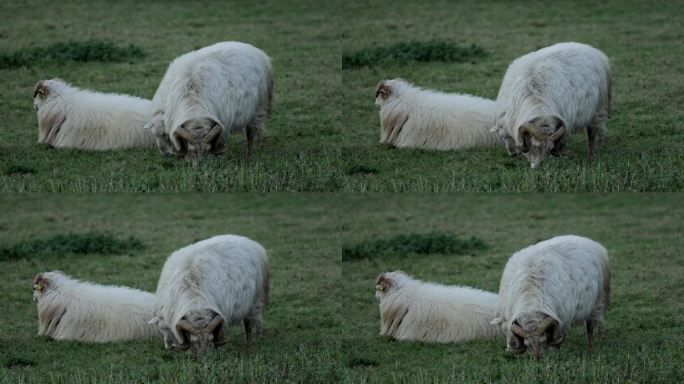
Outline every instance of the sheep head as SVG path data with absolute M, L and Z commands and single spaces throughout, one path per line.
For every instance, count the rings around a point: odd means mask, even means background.
M 157 111 L 152 118 L 144 127 L 152 132 L 154 136 L 159 150 L 162 155 L 169 155 L 179 157 L 184 156 L 184 153 L 177 152 L 172 144 L 168 134 L 165 130 L 164 115 L 164 111 Z
M 376 88 L 375 93 L 375 102 L 376 106 L 379 106 L 387 100 L 390 96 L 392 92 L 392 88 L 391 87 L 388 80 L 380 81 Z
M 59 103 L 53 102 L 60 92 L 61 88 L 69 85 L 61 79 L 56 78 L 49 80 L 42 80 L 38 81 L 34 88 L 33 94 L 34 104 L 34 109 L 37 113 L 39 126 L 38 138 L 38 142 L 52 144 L 55 138 L 66 118 L 66 112 L 64 106 Z M 51 104 L 47 108 L 43 108 L 47 103 Z
M 186 121 L 174 131 L 175 138 L 180 144 L 181 153 L 187 151 L 187 155 L 192 162 L 193 167 L 197 167 L 200 161 L 207 157 L 208 153 L 217 154 L 221 153 L 224 147 L 224 141 L 222 133 L 224 128 L 220 123 L 213 119 L 205 117 L 205 118 L 190 119 Z
M 541 356 L 542 351 L 549 346 L 558 346 L 565 340 L 558 320 L 542 312 L 533 312 L 524 314 L 510 324 L 510 330 L 507 334 L 507 345 L 508 351 L 515 353 L 524 353 L 529 347 L 534 358 L 537 359 Z
M 63 86 L 68 84 L 63 80 L 58 78 L 54 78 L 49 80 L 39 80 L 36 84 L 33 91 L 34 105 L 34 109 L 37 111 L 49 98 L 53 97 L 58 94 L 58 89 L 60 85 Z
M 45 273 L 40 273 L 34 278 L 33 285 L 33 300 L 37 303 L 42 295 L 47 290 L 50 285 L 50 282 Z
M 410 276 L 404 272 L 398 270 L 393 272 L 384 272 L 379 275 L 376 280 L 375 288 L 376 290 L 375 295 L 377 299 L 380 299 L 393 290 L 401 287 L 403 280 L 410 278 Z
M 38 273 L 34 279 L 33 284 L 33 298 L 34 302 L 38 302 L 42 296 L 50 290 L 55 288 L 58 284 L 60 279 L 66 277 L 63 271 L 57 271 Z
M 397 95 L 402 85 L 410 85 L 406 80 L 400 78 L 396 78 L 396 79 L 380 81 L 377 86 L 375 92 L 375 102 L 376 106 L 382 106 L 386 102 L 393 97 Z
M 225 337 L 223 329 L 225 321 L 225 317 L 210 309 L 205 309 L 187 312 L 176 325 L 176 333 L 181 336 L 181 341 L 173 346 L 175 350 L 184 350 L 191 349 L 194 355 L 197 356 L 207 351 L 211 348 L 215 348 L 229 342 Z
M 531 167 L 536 168 L 547 158 L 549 154 L 556 156 L 560 154 L 564 147 L 564 138 L 566 131 L 566 123 L 558 116 L 544 116 L 537 117 L 521 125 L 518 129 L 518 138 L 517 142 L 521 150 L 531 162 Z

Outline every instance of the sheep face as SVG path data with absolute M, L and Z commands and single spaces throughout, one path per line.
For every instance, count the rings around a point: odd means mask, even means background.
M 385 80 L 380 82 L 377 86 L 375 92 L 375 105 L 379 107 L 385 103 L 392 93 L 392 89 L 390 85 L 391 80 L 389 81 Z
M 193 167 L 197 167 L 200 161 L 204 159 L 211 153 L 216 155 L 222 152 L 224 147 L 223 128 L 221 124 L 210 118 L 189 119 L 181 125 L 174 133 L 181 146 L 181 151 L 187 151 L 187 157 L 192 161 Z
M 55 78 L 48 80 L 41 80 L 37 82 L 34 88 L 33 94 L 34 102 L 34 110 L 38 111 L 42 105 L 43 105 L 50 99 L 57 95 L 57 89 L 59 85 L 66 85 L 63 79 Z
M 33 300 L 37 303 L 49 290 L 54 289 L 59 285 L 59 279 L 67 276 L 61 271 L 56 271 L 40 273 L 34 278 L 33 285 Z
M 33 95 L 34 101 L 34 109 L 37 113 L 39 125 L 38 143 L 52 143 L 66 119 L 66 112 L 63 103 L 55 102 L 55 99 L 59 97 L 60 93 L 60 88 L 67 86 L 66 82 L 60 79 L 55 78 L 50 80 L 42 80 L 38 81 L 34 89 Z M 43 111 L 45 104 L 50 104 L 46 111 Z
M 521 147 L 520 149 L 526 156 L 531 163 L 531 168 L 536 168 L 551 154 L 555 156 L 559 155 L 563 149 L 564 145 L 563 139 L 566 129 L 566 124 L 559 116 L 544 116 L 535 118 L 521 125 L 518 129 L 518 142 Z
M 402 281 L 411 277 L 403 271 L 395 271 L 393 272 L 383 272 L 377 277 L 376 282 L 375 289 L 376 287 L 375 295 L 378 300 L 382 299 L 384 296 L 393 290 L 399 289 L 402 285 Z
M 541 356 L 542 351 L 549 346 L 559 346 L 564 340 L 559 324 L 557 320 L 541 312 L 525 313 L 511 324 L 510 332 L 507 332 L 507 343 L 508 351 L 515 353 L 523 353 L 529 348 L 534 358 L 537 359 Z
M 398 97 L 401 93 L 403 88 L 407 86 L 411 86 L 409 82 L 401 78 L 397 78 L 390 80 L 386 80 L 380 81 L 376 88 L 375 93 L 375 106 L 382 107 L 386 103 L 393 98 Z
M 159 150 L 162 155 L 183 156 L 176 152 L 168 134 L 165 132 L 164 116 L 163 112 L 157 112 L 150 121 L 143 128 L 148 129 L 154 134 L 157 145 Z
M 176 330 L 183 340 L 179 343 L 173 345 L 173 349 L 180 350 L 185 350 L 190 348 L 194 355 L 199 355 L 228 342 L 224 335 L 223 328 L 226 319 L 221 315 L 210 309 L 193 311 L 189 312 L 176 324 Z

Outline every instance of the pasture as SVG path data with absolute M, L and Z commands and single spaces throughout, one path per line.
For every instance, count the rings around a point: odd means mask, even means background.
M 500 196 L 379 195 L 347 200 L 349 213 L 342 222 L 342 241 L 347 247 L 411 233 L 446 232 L 461 237 L 474 236 L 486 243 L 486 249 L 477 248 L 467 253 L 418 253 L 402 256 L 385 254 L 369 259 L 342 261 L 344 287 L 340 306 L 345 309 L 341 364 L 345 369 L 344 379 L 349 382 L 464 383 L 571 383 L 681 382 L 684 378 L 681 362 L 684 357 L 684 312 L 682 276 L 684 272 L 684 257 L 681 251 L 684 216 L 679 195 L 592 195 L 580 194 Z M 440 345 L 395 341 L 379 336 L 380 316 L 374 292 L 376 275 L 384 271 L 403 270 L 418 279 L 452 285 L 464 285 L 497 292 L 503 268 L 510 255 L 528 245 L 562 234 L 578 234 L 597 240 L 609 250 L 613 279 L 612 302 L 606 313 L 606 336 L 594 344 L 594 353 L 587 353 L 584 326 L 573 327 L 568 338 L 558 351 L 550 351 L 536 362 L 528 355 L 507 354 L 505 338 Z
M 6 347 L 0 352 L 0 382 L 14 383 L 25 382 L 81 383 L 106 382 L 259 382 L 290 381 L 296 382 L 333 381 L 339 376 L 339 342 L 342 331 L 338 301 L 340 270 L 339 243 L 336 237 L 337 218 L 325 213 L 330 207 L 327 196 L 243 195 L 228 196 L 200 195 L 146 196 L 129 194 L 124 196 L 68 195 L 5 196 L 0 203 L 0 247 L 3 251 L 8 246 L 25 244 L 12 249 L 34 249 L 33 254 L 10 260 L 0 258 L 2 265 L 0 339 Z M 232 326 L 227 333 L 232 338 L 231 342 L 206 359 L 197 362 L 187 354 L 175 354 L 165 350 L 162 338 L 120 343 L 90 344 L 75 342 L 58 342 L 37 336 L 37 307 L 32 301 L 32 280 L 38 272 L 59 269 L 77 278 L 102 284 L 123 285 L 154 292 L 163 263 L 172 251 L 199 240 L 223 233 L 242 234 L 259 242 L 269 251 L 272 283 L 271 303 L 265 314 L 265 331 L 263 339 L 255 342 L 251 353 L 246 354 L 243 326 Z M 112 235 L 121 240 L 132 237 L 142 242 L 144 249 L 137 242 L 123 241 L 111 245 L 103 236 L 91 239 L 90 253 L 73 244 L 82 242 L 63 235 L 69 233 L 88 233 L 94 231 Z
M 684 37 L 681 26 L 683 8 L 675 1 L 652 2 L 624 1 L 605 3 L 564 1 L 551 4 L 532 2 L 439 1 L 428 6 L 419 1 L 332 2 L 323 7 L 315 1 L 275 2 L 186 3 L 176 2 L 115 2 L 71 0 L 52 6 L 32 0 L 20 3 L 4 2 L 0 7 L 2 15 L 10 15 L 0 27 L 0 53 L 8 55 L 39 51 L 54 44 L 92 40 L 108 41 L 123 47 L 132 44 L 144 54 L 114 61 L 66 61 L 39 60 L 23 66 L 0 69 L 0 80 L 5 87 L 0 106 L 0 191 L 93 192 L 339 191 L 431 192 L 484 191 L 511 192 L 636 191 L 679 191 L 684 185 L 683 135 L 684 65 L 680 59 Z M 31 97 L 33 87 L 38 79 L 60 77 L 76 86 L 102 92 L 118 92 L 151 98 L 169 62 L 182 53 L 223 40 L 248 41 L 271 55 L 276 73 L 274 109 L 266 137 L 249 164 L 243 158 L 244 137 L 231 136 L 226 153 L 193 170 L 186 162 L 161 157 L 154 148 L 104 152 L 52 149 L 36 144 L 37 124 Z M 506 67 L 515 58 L 544 46 L 569 39 L 592 44 L 610 56 L 614 71 L 614 114 L 608 123 L 607 141 L 592 163 L 586 160 L 586 137 L 574 136 L 564 157 L 547 162 L 541 170 L 531 170 L 524 159 L 508 157 L 503 147 L 441 152 L 391 149 L 378 143 L 379 121 L 373 98 L 374 87 L 381 79 L 401 77 L 423 87 L 495 98 Z M 406 61 L 404 53 L 387 55 L 388 48 L 432 41 L 474 48 L 475 56 L 464 55 L 465 61 Z M 343 59 L 368 49 L 382 56 L 375 65 L 343 67 Z
M 351 21 L 341 26 L 342 54 L 353 59 L 360 52 L 377 51 L 406 42 L 447 41 L 466 47 L 475 44 L 488 54 L 463 61 L 411 61 L 378 59 L 376 64 L 344 68 L 342 74 L 344 107 L 342 125 L 347 139 L 343 148 L 348 169 L 362 168 L 370 171 L 353 173 L 345 178 L 344 191 L 421 191 L 428 192 L 481 191 L 515 192 L 526 191 L 561 192 L 588 191 L 679 191 L 684 184 L 684 133 L 682 129 L 684 96 L 684 65 L 680 60 L 684 35 L 680 21 L 684 9 L 678 1 L 646 2 L 628 0 L 606 3 L 584 1 L 536 2 L 526 1 L 516 2 L 436 1 L 428 5 L 420 1 L 381 1 L 348 3 L 344 9 L 345 18 Z M 464 93 L 495 99 L 508 64 L 521 55 L 564 40 L 583 42 L 601 49 L 611 60 L 613 71 L 614 114 L 607 124 L 607 140 L 592 163 L 586 160 L 586 134 L 573 136 L 564 157 L 548 161 L 540 170 L 532 170 L 524 159 L 509 157 L 503 147 L 441 152 L 417 150 L 398 150 L 379 145 L 379 120 L 373 97 L 376 86 L 380 80 L 401 77 L 421 87 L 447 92 Z M 392 56 L 411 56 L 414 52 L 409 48 Z
M 0 14 L 11 15 L 0 29 L 0 52 L 7 54 L 69 42 L 91 40 L 108 41 L 120 46 L 131 44 L 142 49 L 144 57 L 130 57 L 123 61 L 76 61 L 60 62 L 43 60 L 31 65 L 0 70 L 0 81 L 5 88 L 0 109 L 0 191 L 92 192 L 103 191 L 206 191 L 307 191 L 340 189 L 340 178 L 336 171 L 341 157 L 338 144 L 342 139 L 339 116 L 340 56 L 336 25 L 330 22 L 331 8 L 316 7 L 314 0 L 282 3 L 264 2 L 143 2 L 125 1 L 119 2 L 70 0 L 49 5 L 37 1 L 1 3 Z M 192 170 L 187 162 L 163 158 L 155 148 L 102 152 L 51 149 L 37 144 L 37 123 L 32 100 L 33 87 L 39 79 L 59 77 L 78 87 L 103 92 L 127 93 L 146 98 L 152 97 L 170 61 L 183 53 L 224 40 L 248 42 L 262 49 L 272 57 L 275 70 L 274 109 L 263 145 L 257 149 L 250 165 L 244 162 L 244 135 L 232 136 L 225 155 L 206 162 L 200 170 Z
M 7 346 L 0 351 L 0 381 L 73 383 L 92 382 L 412 382 L 677 382 L 684 379 L 682 364 L 684 336 L 681 275 L 684 271 L 681 236 L 684 218 L 679 195 L 529 195 L 511 196 L 378 194 L 364 195 L 177 195 L 126 195 L 112 196 L 60 195 L 8 196 L 0 202 L 0 252 L 3 270 L 0 329 L 0 340 Z M 37 310 L 31 299 L 31 280 L 40 271 L 60 269 L 80 279 L 105 284 L 120 284 L 154 292 L 163 261 L 174 249 L 218 233 L 240 233 L 261 242 L 270 252 L 272 272 L 272 301 L 265 315 L 265 335 L 247 355 L 241 327 L 235 326 L 228 331 L 232 342 L 199 362 L 185 354 L 165 351 L 161 338 L 120 343 L 92 344 L 53 341 L 37 336 Z M 379 315 L 374 293 L 374 280 L 381 271 L 400 269 L 426 281 L 466 285 L 497 292 L 501 273 L 508 256 L 527 245 L 567 232 L 587 236 L 604 244 L 610 252 L 613 274 L 613 301 L 606 314 L 606 338 L 596 342 L 594 353 L 588 355 L 582 327 L 575 327 L 560 351 L 550 351 L 540 362 L 506 353 L 504 339 L 442 345 L 396 342 L 379 337 Z M 94 232 L 113 235 L 121 241 L 109 244 L 103 236 L 86 248 L 64 234 Z M 342 246 L 348 254 L 364 256 L 342 259 Z M 415 236 L 428 233 L 441 233 L 446 235 Z

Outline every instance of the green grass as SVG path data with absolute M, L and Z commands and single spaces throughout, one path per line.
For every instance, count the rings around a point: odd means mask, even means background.
M 345 69 L 386 64 L 398 63 L 403 64 L 412 64 L 412 62 L 431 62 L 435 61 L 450 62 L 475 62 L 475 59 L 486 56 L 486 51 L 480 46 L 473 44 L 463 47 L 445 41 L 433 40 L 424 42 L 412 42 L 406 43 L 402 42 L 389 46 L 385 46 L 362 49 L 356 52 L 343 54 L 342 59 L 342 68 Z
M 16 244 L 36 239 L 46 239 L 69 230 L 74 233 L 100 232 L 135 237 L 144 242 L 147 248 L 126 254 L 44 255 L 0 262 L 2 269 L 0 308 L 5 309 L 0 320 L 0 382 L 42 382 L 69 383 L 102 382 L 481 382 L 585 382 L 680 382 L 684 377 L 681 361 L 684 356 L 684 286 L 680 283 L 684 267 L 684 214 L 680 194 L 534 194 L 530 195 L 302 194 L 242 194 L 106 195 L 37 195 L 8 195 L 0 201 L 0 244 Z M 265 336 L 250 354 L 245 353 L 241 327 L 231 327 L 232 342 L 204 360 L 197 361 L 186 354 L 166 352 L 160 339 L 98 345 L 52 341 L 36 336 L 36 308 L 31 299 L 31 281 L 38 272 L 59 269 L 75 277 L 102 284 L 117 284 L 153 291 L 166 256 L 183 245 L 220 233 L 240 233 L 261 242 L 269 251 L 272 271 L 272 300 L 265 316 Z M 422 280 L 497 290 L 502 269 L 512 253 L 528 245 L 554 236 L 571 233 L 591 237 L 606 246 L 610 253 L 614 287 L 611 305 L 606 314 L 606 338 L 597 342 L 594 354 L 587 354 L 582 327 L 575 327 L 559 351 L 546 354 L 541 361 L 506 353 L 504 339 L 442 345 L 390 341 L 378 336 L 379 316 L 373 283 L 380 272 L 400 269 Z M 488 248 L 474 252 L 411 253 L 399 258 L 387 255 L 342 262 L 340 247 L 412 233 L 457 233 L 461 239 L 472 235 L 486 243 Z
M 0 109 L 0 170 L 22 167 L 32 171 L 0 173 L 0 191 L 92 192 L 349 191 L 421 192 L 464 191 L 528 192 L 619 191 L 678 191 L 684 189 L 684 109 L 684 64 L 680 58 L 684 36 L 680 23 L 684 10 L 677 1 L 648 2 L 629 0 L 608 3 L 565 1 L 549 4 L 529 1 L 517 2 L 438 1 L 428 6 L 419 1 L 332 2 L 324 6 L 312 1 L 246 3 L 242 2 L 187 4 L 180 2 L 118 2 L 67 0 L 46 10 L 44 2 L 32 0 L 20 3 L 2 2 L 0 12 L 9 16 L 0 27 L 0 52 L 26 52 L 64 42 L 90 39 L 141 48 L 147 55 L 120 62 L 37 62 L 29 66 L 0 70 L 0 79 L 5 89 Z M 126 93 L 151 98 L 170 61 L 182 53 L 223 40 L 251 42 L 272 56 L 276 73 L 274 109 L 264 144 L 255 151 L 251 164 L 243 160 L 244 138 L 237 134 L 229 140 L 226 153 L 193 170 L 187 162 L 162 158 L 154 148 L 107 152 L 56 150 L 37 145 L 37 123 L 30 96 L 38 79 L 59 77 L 79 87 L 104 92 Z M 379 121 L 373 97 L 378 81 L 399 76 L 423 87 L 495 98 L 508 63 L 525 53 L 561 41 L 580 41 L 594 45 L 610 57 L 614 70 L 614 114 L 608 124 L 607 141 L 591 163 L 586 160 L 586 137 L 574 135 L 564 156 L 547 162 L 540 170 L 532 170 L 523 158 L 509 158 L 503 147 L 462 151 L 430 152 L 419 150 L 397 150 L 378 144 Z M 476 55 L 465 61 L 415 61 L 421 58 L 433 58 L 431 49 L 444 42 L 460 47 L 480 47 L 487 55 Z M 374 65 L 342 69 L 344 55 L 367 62 L 369 56 Z M 411 59 L 383 59 L 392 47 Z
M 0 350 L 0 382 L 14 383 L 173 382 L 334 382 L 339 375 L 342 326 L 336 292 L 340 286 L 339 242 L 336 237 L 337 217 L 328 214 L 337 205 L 326 196 L 308 195 L 139 195 L 10 195 L 0 199 L 0 244 L 19 244 L 37 239 L 48 239 L 67 230 L 85 234 L 88 230 L 138 238 L 146 244 L 146 249 L 119 255 L 94 253 L 65 255 L 51 252 L 27 258 L 0 261 L 2 271 L 0 305 L 0 339 L 5 347 Z M 265 314 L 265 333 L 263 339 L 256 342 L 251 353 L 246 353 L 242 326 L 233 326 L 227 332 L 232 338 L 230 343 L 205 360 L 195 361 L 190 355 L 165 351 L 162 338 L 121 343 L 93 344 L 53 341 L 36 336 L 37 322 L 36 306 L 32 301 L 32 281 L 36 273 L 58 269 L 78 279 L 104 284 L 123 285 L 154 292 L 163 263 L 171 252 L 185 245 L 215 235 L 225 233 L 242 234 L 258 241 L 269 251 L 272 283 L 271 302 Z
M 131 236 L 122 239 L 110 234 L 94 232 L 93 231 L 82 234 L 58 234 L 42 239 L 33 239 L 6 246 L 0 246 L 0 261 L 30 257 L 43 257 L 47 255 L 56 255 L 60 256 L 67 255 L 108 254 L 121 254 L 133 251 L 143 250 L 145 246 L 142 241 Z
M 436 1 L 427 6 L 421 0 L 399 1 L 350 2 L 345 6 L 343 16 L 348 21 L 341 26 L 342 52 L 354 52 L 372 47 L 385 47 L 413 41 L 448 41 L 463 46 L 475 44 L 489 53 L 475 62 L 398 62 L 342 70 L 343 126 L 348 139 L 342 143 L 346 168 L 362 165 L 376 169 L 376 173 L 344 175 L 343 191 L 433 192 L 486 191 L 506 192 L 645 191 L 681 191 L 684 187 L 684 91 L 684 63 L 680 59 L 684 46 L 684 30 L 679 22 L 684 16 L 684 9 L 678 1 L 647 2 L 628 0 L 605 3 L 586 1 L 535 2 L 531 1 Z M 532 170 L 525 158 L 510 158 L 503 147 L 442 152 L 392 149 L 379 143 L 379 118 L 374 102 L 375 87 L 380 80 L 401 77 L 421 87 L 448 92 L 467 93 L 495 100 L 506 68 L 515 58 L 539 48 L 563 41 L 577 41 L 591 44 L 604 52 L 611 60 L 613 69 L 614 113 L 607 125 L 607 140 L 592 162 L 587 162 L 587 135 L 573 135 L 564 157 L 551 159 L 538 170 Z
M 376 257 L 390 257 L 405 256 L 413 254 L 424 254 L 424 255 L 436 253 L 449 254 L 462 254 L 470 252 L 475 252 L 486 248 L 486 244 L 480 239 L 472 236 L 468 238 L 462 239 L 450 233 L 432 232 L 421 234 L 403 234 L 385 238 L 374 239 L 353 244 L 344 244 L 342 247 L 342 261 L 348 261 Z
M 344 133 L 340 126 L 340 57 L 337 21 L 332 19 L 336 2 L 322 8 L 317 1 L 269 2 L 139 2 L 128 0 L 118 2 L 69 0 L 48 6 L 42 1 L 30 0 L 20 3 L 0 2 L 0 14 L 8 16 L 0 27 L 0 52 L 23 52 L 64 42 L 85 40 L 108 41 L 122 47 L 132 45 L 145 51 L 145 56 L 120 62 L 38 62 L 30 66 L 0 70 L 0 82 L 5 88 L 0 109 L 0 171 L 19 166 L 33 169 L 30 173 L 0 173 L 0 191 L 92 192 L 203 191 L 328 191 L 342 189 L 346 166 L 338 144 L 344 140 Z M 210 160 L 194 171 L 188 162 L 163 158 L 155 148 L 107 152 L 50 149 L 37 144 L 37 124 L 32 97 L 33 88 L 39 79 L 59 77 L 78 87 L 103 92 L 125 93 L 147 98 L 152 97 L 169 63 L 180 54 L 225 40 L 245 41 L 262 49 L 272 57 L 275 71 L 274 108 L 263 144 L 254 151 L 251 165 L 244 161 L 244 135 L 234 135 L 229 141 L 225 155 Z
M 90 40 L 79 42 L 74 41 L 66 42 L 59 42 L 46 47 L 38 47 L 27 49 L 21 49 L 11 53 L 0 53 L 0 70 L 5 69 L 49 63 L 56 63 L 63 64 L 71 61 L 80 62 L 88 62 L 92 61 L 107 62 L 120 62 L 129 59 L 138 59 L 144 56 L 144 51 L 139 47 L 130 44 L 127 46 L 121 47 L 109 41 Z
M 364 383 L 392 382 L 397 383 L 671 383 L 684 381 L 684 315 L 683 254 L 684 212 L 681 194 L 552 194 L 514 195 L 370 194 L 344 198 L 345 204 L 340 237 L 347 243 L 361 243 L 377 237 L 388 238 L 419 229 L 476 236 L 487 243 L 487 249 L 474 255 L 450 253 L 414 254 L 399 258 L 388 256 L 342 262 L 342 272 L 344 287 L 340 299 L 344 314 L 344 336 L 341 340 L 345 382 Z M 594 354 L 587 353 L 583 326 L 574 327 L 559 351 L 552 351 L 536 362 L 528 354 L 519 356 L 506 353 L 503 339 L 441 345 L 393 341 L 379 336 L 380 315 L 374 293 L 375 278 L 383 271 L 402 270 L 421 280 L 476 287 L 495 292 L 498 288 L 502 270 L 510 255 L 530 244 L 561 234 L 578 234 L 597 240 L 609 250 L 613 279 L 612 303 L 606 313 L 606 337 L 595 344 Z

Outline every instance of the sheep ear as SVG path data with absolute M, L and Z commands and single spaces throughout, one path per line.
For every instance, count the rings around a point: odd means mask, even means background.
M 156 316 L 154 317 L 148 321 L 148 324 L 158 324 L 160 320 L 159 317 L 160 316 Z
M 382 272 L 378 277 L 376 281 L 376 290 L 378 290 L 382 292 L 386 291 L 393 286 L 393 282 L 391 278 L 387 276 L 387 273 Z
M 41 81 L 38 81 L 34 88 L 33 97 L 40 96 L 38 97 L 45 98 L 49 93 L 49 87 L 43 80 L 39 80 Z
M 503 321 L 501 317 L 498 317 L 496 318 L 490 322 L 490 324 L 495 325 L 502 323 L 502 321 Z
M 391 93 L 391 87 L 385 82 L 387 81 L 381 81 L 377 86 L 376 88 L 375 95 L 376 99 L 380 94 L 383 98 L 387 98 Z
M 33 285 L 33 289 L 36 291 L 41 292 L 47 287 L 49 286 L 49 279 L 45 277 L 43 273 L 39 273 L 34 279 Z

